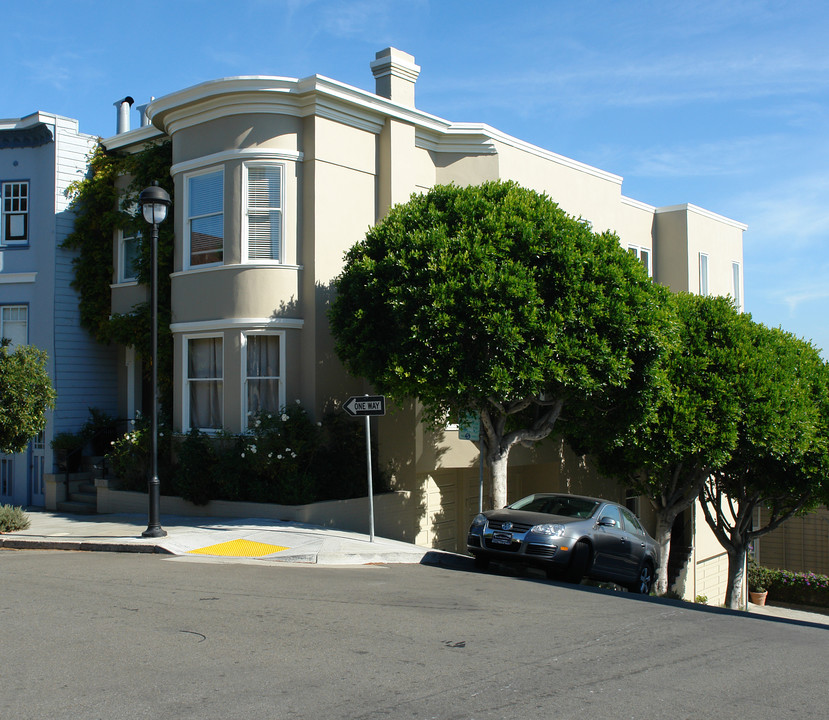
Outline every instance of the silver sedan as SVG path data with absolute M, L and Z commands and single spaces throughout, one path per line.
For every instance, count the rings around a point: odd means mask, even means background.
M 659 557 L 658 545 L 634 514 L 624 506 L 603 499 L 565 494 L 538 493 L 524 498 L 502 509 L 487 511 L 475 517 L 468 532 L 467 549 L 473 555 L 477 567 L 485 569 L 491 561 L 529 565 L 545 569 L 548 577 L 580 582 L 583 577 L 622 585 L 634 592 L 649 593 L 653 585 Z

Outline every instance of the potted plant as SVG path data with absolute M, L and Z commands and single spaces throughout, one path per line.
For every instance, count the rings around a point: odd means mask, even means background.
M 756 605 L 765 605 L 768 592 L 769 578 L 768 570 L 751 561 L 748 567 L 748 585 L 750 602 Z
M 55 461 L 60 471 L 65 472 L 76 472 L 80 467 L 82 449 L 86 442 L 85 437 L 81 434 L 69 432 L 62 432 L 55 435 L 50 445 L 55 452 Z

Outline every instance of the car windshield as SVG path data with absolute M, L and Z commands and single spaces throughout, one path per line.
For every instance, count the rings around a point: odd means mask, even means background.
M 511 509 L 543 513 L 574 518 L 590 518 L 601 503 L 590 499 L 564 495 L 531 495 L 507 506 Z

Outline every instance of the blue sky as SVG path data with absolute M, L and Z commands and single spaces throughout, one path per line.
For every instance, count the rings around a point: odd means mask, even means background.
M 416 91 L 418 108 L 455 122 L 481 122 L 550 150 L 623 176 L 623 194 L 655 206 L 692 203 L 749 225 L 744 240 L 746 309 L 759 321 L 814 341 L 829 359 L 829 47 L 829 6 L 820 1 L 763 2 L 759 0 L 656 2 L 581 0 L 474 1 L 440 0 L 176 0 L 117 3 L 110 0 L 31 0 L 4 6 L 0 56 L 5 78 L 0 100 L 0 117 L 19 117 L 40 109 L 79 119 L 81 131 L 106 136 L 115 133 L 115 101 L 129 94 L 140 103 L 206 80 L 235 75 L 326 76 L 372 91 L 374 84 L 369 65 L 376 51 L 391 45 L 414 55 L 422 69 Z

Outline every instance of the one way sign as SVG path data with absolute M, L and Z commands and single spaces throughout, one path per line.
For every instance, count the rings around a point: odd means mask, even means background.
M 385 415 L 385 396 L 367 396 L 351 396 L 345 403 L 343 407 L 347 413 L 353 416 L 381 416 Z

